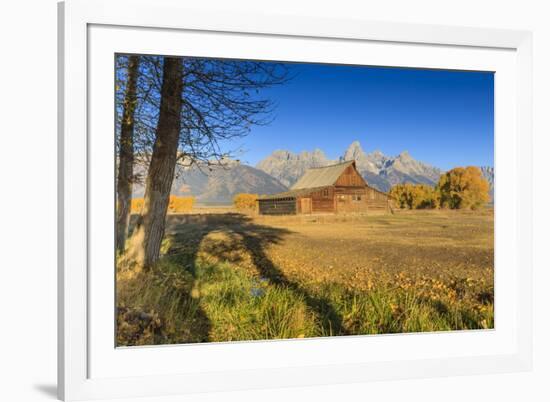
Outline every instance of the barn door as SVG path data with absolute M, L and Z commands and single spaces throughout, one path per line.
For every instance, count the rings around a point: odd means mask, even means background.
M 301 212 L 304 214 L 311 214 L 312 210 L 311 198 L 301 198 Z

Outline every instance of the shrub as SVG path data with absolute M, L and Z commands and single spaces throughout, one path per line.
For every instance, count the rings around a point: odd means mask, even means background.
M 233 199 L 233 203 L 236 209 L 243 210 L 256 210 L 256 203 L 258 198 L 258 194 L 240 193 L 235 195 Z

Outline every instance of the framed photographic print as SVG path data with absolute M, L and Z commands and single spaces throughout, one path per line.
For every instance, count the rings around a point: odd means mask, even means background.
M 531 367 L 531 36 L 528 32 L 357 21 L 327 21 L 304 17 L 214 13 L 166 0 L 151 2 L 73 0 L 60 4 L 59 233 L 59 393 L 66 400 L 169 394 L 525 370 Z

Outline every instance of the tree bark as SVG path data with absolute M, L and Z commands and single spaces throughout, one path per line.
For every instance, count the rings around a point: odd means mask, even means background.
M 182 75 L 182 59 L 166 57 L 164 60 L 159 117 L 156 132 L 156 136 L 147 177 L 144 204 L 141 215 L 131 240 L 129 256 L 140 266 L 147 269 L 158 260 L 160 252 L 161 242 L 164 235 L 166 216 L 170 192 L 174 176 L 181 125 L 182 97 L 183 82 Z
M 117 207 L 116 230 L 116 246 L 119 251 L 124 251 L 129 226 L 133 180 L 134 148 L 134 117 L 137 100 L 136 92 L 139 64 L 139 56 L 130 56 L 128 60 L 128 68 L 127 81 L 120 135 L 120 148 L 118 166 L 117 189 Z

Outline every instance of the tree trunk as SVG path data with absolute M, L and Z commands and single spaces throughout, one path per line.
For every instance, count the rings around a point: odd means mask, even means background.
M 124 107 L 121 125 L 120 138 L 120 148 L 118 166 L 117 189 L 117 207 L 116 230 L 116 246 L 119 251 L 124 251 L 129 225 L 131 201 L 133 181 L 134 148 L 133 134 L 134 136 L 134 114 L 137 101 L 136 96 L 136 92 L 139 62 L 139 56 L 130 56 L 128 60 L 128 69 L 127 84 L 124 102 Z
M 156 136 L 147 177 L 144 204 L 140 218 L 131 240 L 129 256 L 140 266 L 148 268 L 158 260 L 160 252 L 161 242 L 164 235 L 166 216 L 170 192 L 174 176 L 181 125 L 182 97 L 183 84 L 182 75 L 182 59 L 166 57 L 164 60 L 159 117 L 156 132 Z

